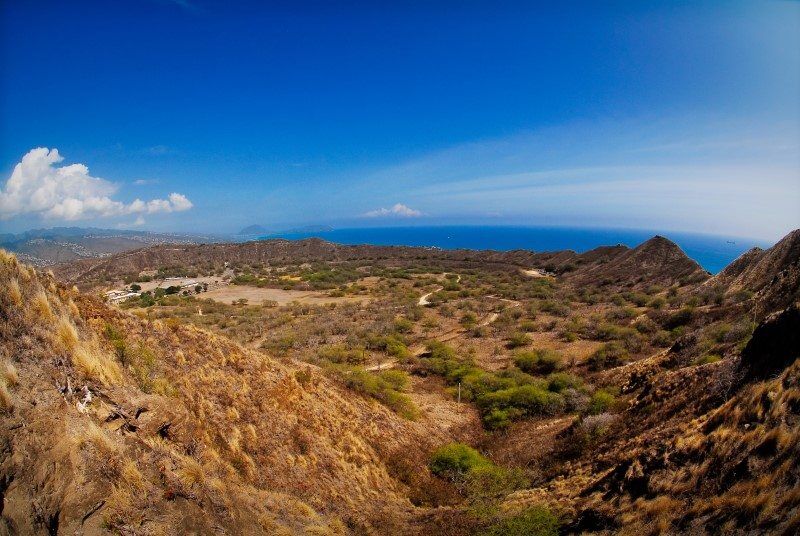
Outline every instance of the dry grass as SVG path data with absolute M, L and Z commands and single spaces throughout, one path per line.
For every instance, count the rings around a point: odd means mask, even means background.
M 2 374 L 2 381 L 4 381 L 6 385 L 12 387 L 18 385 L 19 381 L 18 373 L 16 368 L 13 364 L 9 363 L 4 363 L 0 369 L 0 374 Z
M 206 479 L 206 472 L 203 466 L 195 459 L 187 456 L 181 458 L 182 466 L 176 473 L 182 484 L 188 489 L 196 488 L 201 488 L 205 485 Z
M 106 518 L 107 528 L 120 533 L 148 531 L 182 532 L 176 522 L 202 510 L 191 530 L 204 534 L 215 528 L 234 534 L 259 525 L 264 532 L 275 534 L 403 533 L 403 529 L 435 532 L 424 520 L 433 510 L 410 508 L 411 493 L 428 481 L 400 478 L 390 464 L 393 451 L 413 460 L 457 434 L 473 433 L 455 429 L 464 412 L 453 409 L 453 423 L 446 426 L 433 416 L 410 423 L 368 399 L 355 396 L 315 370 L 310 381 L 298 381 L 298 361 L 318 347 L 366 337 L 359 329 L 365 325 L 378 336 L 391 331 L 395 312 L 382 316 L 377 307 L 362 306 L 263 308 L 203 305 L 203 318 L 185 308 L 203 329 L 216 327 L 207 320 L 224 321 L 232 333 L 242 332 L 255 347 L 264 338 L 291 332 L 299 340 L 283 363 L 198 328 L 187 328 L 174 319 L 147 322 L 100 303 L 95 298 L 71 296 L 59 289 L 41 291 L 56 323 L 28 323 L 39 332 L 48 333 L 37 355 L 52 355 L 55 346 L 68 347 L 76 370 L 106 385 L 88 413 L 79 414 L 70 406 L 56 417 L 78 432 L 79 449 L 71 448 L 69 478 L 83 486 L 92 503 L 107 501 L 98 515 Z M 797 436 L 781 430 L 746 439 L 740 430 L 747 421 L 781 418 L 765 406 L 753 416 L 729 414 L 713 434 L 698 433 L 695 426 L 676 448 L 691 469 L 658 475 L 656 497 L 608 501 L 616 515 L 629 514 L 624 522 L 653 534 L 681 532 L 679 516 L 690 509 L 685 493 L 695 493 L 709 508 L 735 509 L 766 520 L 791 509 L 798 499 L 784 492 L 777 501 L 766 500 L 773 480 L 732 486 L 740 500 L 711 491 L 716 468 L 695 464 L 696 451 L 705 449 L 720 460 L 739 455 L 738 449 L 722 446 L 738 440 L 772 442 L 780 452 L 790 450 Z M 19 360 L 25 389 L 39 378 L 42 392 L 61 405 L 61 395 L 52 388 L 51 360 Z M 465 352 L 486 340 L 485 353 L 528 319 L 507 314 L 488 327 L 481 339 L 458 348 Z M 406 336 L 410 347 L 419 340 L 422 317 L 457 330 L 458 315 L 446 316 L 441 307 L 426 310 Z M 420 291 L 404 280 L 396 287 L 385 287 L 385 303 L 414 302 Z M 126 343 L 119 361 L 110 351 L 109 336 L 101 333 L 110 324 L 123 335 Z M 493 310 L 475 298 L 462 300 L 453 293 L 448 306 L 468 305 L 481 319 Z M 90 422 L 106 418 L 108 408 L 118 406 L 130 414 L 146 406 L 147 411 L 134 419 L 112 415 L 103 428 Z M 14 273 L 21 295 L 32 296 L 41 286 Z M 0 360 L 0 381 L 11 405 L 10 382 Z M 439 386 L 425 393 L 435 400 L 426 407 L 438 408 L 443 395 Z M 40 420 L 47 406 L 41 403 L 30 411 Z M 772 387 L 774 401 L 786 402 L 788 396 Z M 166 307 L 149 311 L 155 316 L 176 314 Z M 775 476 L 795 471 L 785 464 L 774 470 Z M 37 442 L 55 441 L 38 429 Z M 408 468 L 409 473 L 426 466 L 424 460 Z M 526 288 L 509 285 L 508 294 Z M 14 433 L 32 435 L 32 428 Z M 537 323 L 551 318 L 539 315 Z M 36 459 L 29 450 L 25 459 Z
M 104 518 L 107 525 L 112 526 L 120 526 L 138 524 L 144 519 L 147 496 L 147 483 L 137 466 L 136 461 L 130 460 L 123 464 L 116 482 L 113 486 L 112 491 L 107 500 L 104 511 Z
M 9 303 L 13 305 L 18 307 L 22 306 L 23 302 L 22 297 L 22 293 L 18 282 L 16 278 L 12 278 L 6 285 L 5 288 L 5 294 Z
M 34 296 L 31 304 L 33 313 L 40 319 L 46 321 L 52 321 L 54 318 L 54 314 L 49 300 L 45 291 L 40 289 Z
M 78 450 L 85 451 L 90 460 L 90 466 L 104 478 L 112 482 L 116 482 L 120 475 L 122 464 L 120 449 L 101 427 L 90 421 L 85 421 L 85 426 L 75 433 L 72 439 Z
M 122 372 L 120 367 L 114 359 L 93 345 L 84 344 L 75 348 L 72 354 L 72 362 L 75 367 L 88 377 L 98 381 L 107 386 L 119 383 L 122 377 Z
M 77 306 L 71 298 L 67 300 L 67 306 L 69 311 L 73 318 L 76 318 L 80 316 L 80 312 Z
M 17 261 L 16 257 L 13 254 L 2 248 L 0 248 L 0 263 L 8 265 L 16 265 Z
M 12 397 L 5 383 L 6 382 L 0 382 L 0 411 L 6 413 L 10 413 L 13 409 L 14 406 Z
M 75 327 L 68 317 L 62 316 L 59 320 L 56 327 L 56 333 L 57 347 L 66 352 L 73 350 L 76 346 L 78 342 L 78 334 Z

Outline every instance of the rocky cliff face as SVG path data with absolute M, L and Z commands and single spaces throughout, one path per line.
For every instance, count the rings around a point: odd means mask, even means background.
M 800 309 L 796 303 L 785 310 L 771 315 L 756 329 L 741 355 L 741 360 L 739 368 L 744 381 L 763 380 L 778 375 L 788 366 L 800 357 Z

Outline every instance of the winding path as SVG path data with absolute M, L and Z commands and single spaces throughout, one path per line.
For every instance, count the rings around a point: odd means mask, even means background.
M 464 328 L 457 328 L 447 331 L 435 337 L 438 342 L 446 342 L 455 338 L 466 331 Z M 366 368 L 367 371 L 373 372 L 390 369 L 396 366 L 397 359 L 391 359 Z M 478 325 L 483 327 L 495 322 L 499 317 L 499 313 L 493 312 L 485 317 Z M 495 295 L 488 295 L 485 297 L 509 303 L 511 307 L 520 307 L 521 303 L 519 301 L 500 297 Z M 418 305 L 425 306 L 430 303 L 428 299 L 431 295 L 442 289 L 444 287 L 436 287 L 438 288 L 424 295 L 419 298 Z M 412 354 L 417 357 L 425 353 L 426 349 L 424 345 L 420 344 L 412 348 Z M 457 274 L 456 282 L 460 282 L 461 278 L 460 274 Z
M 421 296 L 418 301 L 418 306 L 425 306 L 430 305 L 429 297 L 443 289 L 442 285 L 437 287 L 437 288 L 430 292 Z M 459 283 L 461 280 L 461 275 L 456 273 L 456 283 Z M 443 275 L 448 275 L 448 272 Z

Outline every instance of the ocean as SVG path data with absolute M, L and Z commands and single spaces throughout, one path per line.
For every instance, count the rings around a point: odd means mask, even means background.
M 570 249 L 580 253 L 602 245 L 622 244 L 633 247 L 658 234 L 668 238 L 680 246 L 686 254 L 712 274 L 716 274 L 745 251 L 755 246 L 766 248 L 772 244 L 741 238 L 684 233 L 618 229 L 540 227 L 484 226 L 421 226 L 417 227 L 345 228 L 322 232 L 277 234 L 264 237 L 271 238 L 302 239 L 312 237 L 318 237 L 331 242 L 346 244 L 433 246 L 445 249 L 479 249 L 504 250 L 525 249 L 540 252 Z

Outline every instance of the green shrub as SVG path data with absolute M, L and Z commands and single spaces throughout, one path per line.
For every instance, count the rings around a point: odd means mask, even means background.
M 694 361 L 694 365 L 703 365 L 717 362 L 721 360 L 721 356 L 714 354 L 707 354 L 699 358 Z
M 629 307 L 619 307 L 610 311 L 606 314 L 606 318 L 613 320 L 623 320 L 633 318 L 638 315 L 637 311 Z
M 643 317 L 635 322 L 634 327 L 639 333 L 646 334 L 650 334 L 654 333 L 658 331 L 658 326 L 654 321 L 647 317 Z
M 116 355 L 124 367 L 126 364 L 126 343 L 123 334 L 113 326 L 107 323 L 105 326 L 104 333 L 113 346 Z
M 623 295 L 628 301 L 634 304 L 639 307 L 643 307 L 647 304 L 650 299 L 648 295 L 641 293 L 631 292 L 627 292 Z
M 549 300 L 544 300 L 539 306 L 539 310 L 545 312 L 549 313 L 555 316 L 565 317 L 569 315 L 570 311 L 569 306 L 555 301 Z
M 508 418 L 524 416 L 533 416 L 547 414 L 557 414 L 565 408 L 564 398 L 558 393 L 548 391 L 545 386 L 526 384 L 486 393 L 477 398 L 477 403 L 483 415 L 489 415 L 496 409 L 508 411 Z
M 664 324 L 664 329 L 671 330 L 690 324 L 694 317 L 694 308 L 686 306 L 669 316 Z
M 517 367 L 527 373 L 547 374 L 561 368 L 562 364 L 562 358 L 560 354 L 554 350 L 546 349 L 533 349 L 535 350 L 517 352 L 514 357 L 514 361 Z
M 651 345 L 658 347 L 666 347 L 671 345 L 673 340 L 673 335 L 669 332 L 664 330 L 660 330 L 655 333 L 651 341 Z
M 402 360 L 407 359 L 411 357 L 411 353 L 403 341 L 393 336 L 386 337 L 384 349 L 388 355 L 395 357 Z
M 366 360 L 366 355 L 364 349 L 360 348 L 351 348 L 344 344 L 335 344 L 320 347 L 317 352 L 317 357 L 322 360 L 340 364 L 363 364 Z
M 616 399 L 613 394 L 603 389 L 600 389 L 594 392 L 589 403 L 589 407 L 587 408 L 587 412 L 592 415 L 597 415 L 603 413 L 615 403 Z
M 364 395 L 374 398 L 405 418 L 414 420 L 418 415 L 418 410 L 411 399 L 401 391 L 406 389 L 408 385 L 408 378 L 405 372 L 397 370 L 382 371 L 376 374 L 357 366 L 334 364 L 329 364 L 324 368 L 329 374 L 342 383 L 348 388 Z
M 401 370 L 391 369 L 379 372 L 380 378 L 392 389 L 398 391 L 403 391 L 407 390 L 409 383 L 408 374 Z
M 547 378 L 549 391 L 560 393 L 568 388 L 577 389 L 582 386 L 582 380 L 575 375 L 564 372 L 550 374 Z
M 569 343 L 574 342 L 578 340 L 578 334 L 572 331 L 562 331 L 560 334 L 562 340 Z
M 614 341 L 605 344 L 589 356 L 587 361 L 591 369 L 595 370 L 599 370 L 620 365 L 624 359 L 628 358 L 628 353 L 622 345 L 618 341 Z
M 510 425 L 512 421 L 512 411 L 507 409 L 503 410 L 495 408 L 490 411 L 483 416 L 482 420 L 485 426 L 491 430 L 500 430 L 504 429 Z
M 466 480 L 466 488 L 471 502 L 501 498 L 517 490 L 526 488 L 530 483 L 521 469 L 507 469 L 491 464 L 488 465 L 479 465 L 468 472 Z
M 410 333 L 413 329 L 413 322 L 403 317 L 397 317 L 394 321 L 394 330 L 399 333 Z
M 541 506 L 534 506 L 517 515 L 501 520 L 483 532 L 481 536 L 557 536 L 559 533 L 560 522 L 558 517 L 545 507 Z
M 432 473 L 438 476 L 448 476 L 452 478 L 464 477 L 468 472 L 480 467 L 487 467 L 492 465 L 491 461 L 484 457 L 476 450 L 462 443 L 454 442 L 436 449 L 431 456 L 429 467 Z
M 505 428 L 514 420 L 528 416 L 548 414 L 553 415 L 563 412 L 569 405 L 561 392 L 580 388 L 580 380 L 568 374 L 554 374 L 545 379 L 535 377 L 514 367 L 498 372 L 490 372 L 477 367 L 471 358 L 459 358 L 451 348 L 443 343 L 433 341 L 428 344 L 430 355 L 420 360 L 420 366 L 429 372 L 443 376 L 450 386 L 449 391 L 454 396 L 457 390 L 456 385 L 461 384 L 461 400 L 475 402 L 480 412 L 483 423 L 488 429 L 495 430 Z M 538 370 L 554 370 L 553 361 L 545 353 L 544 366 Z M 535 354 L 534 359 L 539 367 L 539 357 Z
M 514 332 L 510 337 L 506 345 L 510 349 L 518 348 L 529 344 L 532 342 L 530 338 L 526 333 L 522 332 Z

